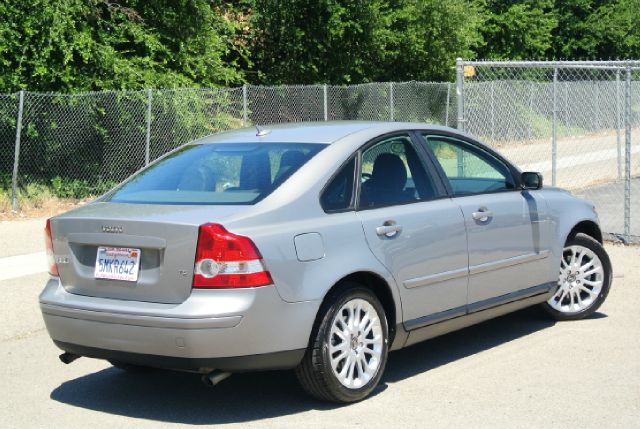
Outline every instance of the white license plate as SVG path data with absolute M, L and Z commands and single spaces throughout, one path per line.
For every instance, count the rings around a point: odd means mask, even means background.
M 95 278 L 130 281 L 137 281 L 139 268 L 140 256 L 141 252 L 140 249 L 131 248 L 109 247 L 98 247 L 94 275 Z

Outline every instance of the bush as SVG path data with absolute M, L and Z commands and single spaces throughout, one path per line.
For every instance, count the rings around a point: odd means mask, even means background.
M 105 181 L 101 181 L 91 184 L 85 180 L 62 178 L 64 177 L 56 176 L 50 180 L 50 187 L 52 194 L 59 198 L 82 199 L 102 194 L 106 192 L 110 189 L 115 186 L 116 182 Z

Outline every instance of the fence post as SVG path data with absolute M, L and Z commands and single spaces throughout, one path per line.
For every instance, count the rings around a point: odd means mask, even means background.
M 491 136 L 492 144 L 495 144 L 495 93 L 494 95 L 495 89 L 495 82 L 493 79 L 490 83 L 490 116 Z
M 394 86 L 393 82 L 389 82 L 389 97 L 390 117 L 390 121 L 394 121 Z
M 616 83 L 615 112 L 616 116 L 615 120 L 616 128 L 617 158 L 618 176 L 618 180 L 622 180 L 622 150 L 621 139 L 620 108 L 620 72 L 619 68 L 616 72 Z
M 464 66 L 462 58 L 456 58 L 456 84 L 457 106 L 457 129 L 461 131 L 465 131 L 464 121 L 465 123 L 464 114 Z
M 324 121 L 328 121 L 328 101 L 327 84 L 324 84 L 323 87 L 323 96 L 324 116 Z
M 449 127 L 449 114 L 450 96 L 450 92 L 451 84 L 449 81 L 447 84 L 447 94 L 446 98 L 445 115 L 445 121 L 444 125 Z
M 532 81 L 530 84 L 529 105 L 529 112 L 528 110 L 529 115 L 532 115 L 533 110 L 533 106 L 534 90 L 535 83 Z M 529 120 L 528 128 L 529 140 L 533 140 L 534 138 L 533 121 Z
M 248 121 L 247 90 L 247 84 L 243 84 L 242 90 L 243 96 L 243 122 L 242 122 L 245 127 L 248 125 Z
M 557 179 L 557 85 L 558 71 L 557 67 L 553 70 L 552 98 L 553 96 L 552 115 L 552 185 L 556 187 Z
M 18 176 L 19 162 L 21 138 L 21 133 L 25 91 L 21 90 L 19 93 L 18 114 L 17 113 L 16 131 L 13 172 L 12 177 L 12 210 L 16 212 L 18 208 L 17 193 L 17 188 Z
M 629 64 L 626 68 L 625 97 L 625 176 L 624 199 L 624 234 L 625 242 L 629 242 L 630 238 L 631 204 L 631 87 L 632 69 Z
M 151 125 L 152 103 L 152 89 L 147 89 L 147 105 L 146 126 L 145 149 L 145 165 L 148 165 L 150 161 L 150 145 Z

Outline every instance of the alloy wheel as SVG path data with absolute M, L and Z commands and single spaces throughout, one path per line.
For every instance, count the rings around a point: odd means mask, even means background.
M 328 347 L 331 366 L 334 374 L 338 381 L 344 386 L 351 389 L 357 389 L 367 384 L 377 373 L 380 367 L 384 341 L 381 323 L 375 308 L 366 300 L 359 298 L 355 298 L 345 303 L 336 314 L 331 324 L 330 334 Z
M 562 313 L 577 313 L 585 310 L 592 306 L 596 301 L 602 290 L 604 278 L 604 271 L 602 262 L 596 254 L 589 248 L 579 245 L 572 245 L 564 248 L 562 257 L 557 292 L 546 302 L 554 309 Z

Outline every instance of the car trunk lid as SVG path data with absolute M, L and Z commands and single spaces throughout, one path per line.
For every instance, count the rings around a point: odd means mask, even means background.
M 104 203 L 93 203 L 64 215 L 51 219 L 54 255 L 63 287 L 70 293 L 89 296 L 161 303 L 179 303 L 185 300 L 191 293 L 199 225 L 212 221 L 218 222 L 246 209 L 250 206 L 201 206 Z M 135 281 L 96 278 L 95 271 L 97 254 L 100 247 L 139 250 L 139 266 Z

